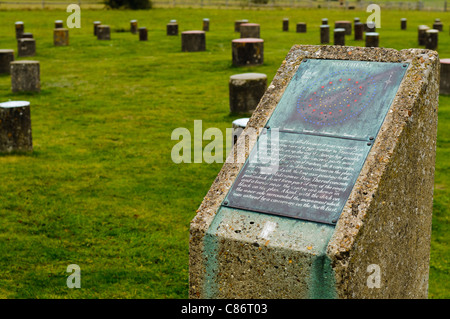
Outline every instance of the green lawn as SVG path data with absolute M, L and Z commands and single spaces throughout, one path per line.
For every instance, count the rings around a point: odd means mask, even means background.
M 69 14 L 64 11 L 0 11 L 0 49 L 15 48 L 14 21 L 25 21 L 25 32 L 32 32 L 37 42 L 37 55 L 31 59 L 40 60 L 42 91 L 38 94 L 11 94 L 10 76 L 0 76 L 0 100 L 26 100 L 31 101 L 34 148 L 32 155 L 0 155 L 0 298 L 188 298 L 188 254 L 189 224 L 222 164 L 173 164 L 170 151 L 177 142 L 170 139 L 174 128 L 185 127 L 193 132 L 194 120 L 203 120 L 203 128 L 216 127 L 224 131 L 237 116 L 229 116 L 228 95 L 228 77 L 236 73 L 259 72 L 267 74 L 270 82 L 292 44 L 319 44 L 319 27 L 322 18 L 327 17 L 329 21 L 369 17 L 367 12 L 312 10 L 261 10 L 155 9 L 150 11 L 109 11 L 81 10 L 82 28 L 70 30 L 70 47 L 53 47 L 53 22 L 58 19 L 65 20 Z M 450 298 L 448 258 L 450 188 L 450 97 L 441 97 L 440 106 L 429 298 Z M 431 24 L 436 16 L 447 22 L 450 14 L 439 13 L 383 11 L 380 45 L 399 49 L 417 47 L 416 25 Z M 231 66 L 231 40 L 239 36 L 233 30 L 233 20 L 244 18 L 261 24 L 261 36 L 265 41 L 265 64 L 259 67 L 237 68 Z M 181 31 L 201 28 L 203 17 L 211 20 L 206 52 L 182 53 L 180 37 L 166 37 L 165 26 L 170 19 L 178 19 Z M 98 41 L 92 34 L 92 23 L 95 19 L 112 26 L 112 41 Z M 81 289 L 68 289 L 66 268 L 70 263 L 81 266 Z M 140 42 L 137 35 L 115 31 L 128 29 L 131 18 L 149 29 L 149 42 Z M 439 35 L 439 52 L 442 57 L 450 57 L 450 36 L 447 30 Z M 308 34 L 295 34 L 296 21 L 308 22 Z M 281 21 L 285 16 L 291 19 L 290 33 L 281 32 Z M 408 17 L 408 31 L 399 31 L 401 17 Z M 364 45 L 348 38 L 347 45 Z

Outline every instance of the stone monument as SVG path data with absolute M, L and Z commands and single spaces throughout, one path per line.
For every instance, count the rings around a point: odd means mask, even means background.
M 388 298 L 426 298 L 428 283 L 439 89 L 439 58 L 436 52 L 422 49 L 397 50 L 381 48 L 295 45 L 289 52 L 200 206 L 190 228 L 190 271 L 189 298 Z M 240 162 L 233 159 L 241 150 L 244 155 Z
M 13 60 L 14 62 L 14 50 L 10 49 L 0 49 L 0 74 L 10 74 L 10 64 Z
M 229 83 L 229 95 L 230 113 L 235 114 L 243 113 L 246 114 L 251 114 L 255 110 L 267 87 L 267 75 L 262 73 L 244 73 L 240 74 L 237 74 L 230 76 Z
M 29 152 L 33 150 L 32 143 L 31 117 L 30 112 L 30 103 L 27 101 L 10 101 L 8 102 L 0 103 L 0 153 L 23 152 Z

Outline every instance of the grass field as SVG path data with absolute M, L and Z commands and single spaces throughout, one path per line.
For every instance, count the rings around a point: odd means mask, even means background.
M 229 116 L 228 97 L 228 79 L 230 75 L 246 72 L 266 73 L 270 82 L 293 44 L 319 44 L 319 26 L 322 18 L 327 17 L 331 22 L 340 19 L 366 18 L 369 14 L 364 12 L 313 10 L 289 10 L 257 11 L 190 9 L 156 9 L 149 11 L 130 11 L 82 10 L 81 29 L 70 29 L 70 47 L 53 47 L 53 20 L 68 18 L 66 11 L 0 11 L 0 49 L 16 49 L 14 21 L 25 21 L 25 32 L 32 32 L 37 42 L 37 55 L 31 59 L 40 60 L 42 91 L 38 94 L 11 94 L 10 76 L 0 76 L 0 100 L 26 100 L 31 101 L 34 148 L 32 155 L 9 155 L 0 157 L 0 298 L 188 298 L 188 252 L 189 224 L 222 164 L 173 164 L 170 151 L 176 142 L 171 140 L 171 131 L 183 126 L 193 132 L 194 120 L 203 120 L 203 128 L 216 127 L 224 131 L 237 116 Z M 433 298 L 450 298 L 449 278 L 450 134 L 450 97 L 441 96 L 440 100 L 429 296 Z M 437 16 L 445 23 L 450 19 L 450 13 L 399 12 L 387 11 L 381 15 L 380 46 L 399 49 L 417 47 L 416 25 L 431 24 Z M 231 66 L 231 40 L 239 36 L 233 32 L 233 21 L 242 17 L 261 24 L 261 36 L 265 41 L 265 64 L 258 67 L 237 68 Z M 201 28 L 202 18 L 209 18 L 211 23 L 206 52 L 182 53 L 180 37 L 166 37 L 165 26 L 170 19 L 178 19 L 181 31 Z M 112 26 L 112 41 L 98 41 L 92 34 L 92 23 L 95 19 Z M 81 289 L 67 289 L 66 266 L 77 263 L 81 269 Z M 128 30 L 131 18 L 149 29 L 149 42 L 139 42 L 137 36 L 120 30 Z M 445 31 L 438 36 L 440 57 L 450 57 L 450 36 L 447 23 Z M 294 29 L 296 20 L 308 22 L 308 34 L 297 34 Z M 285 16 L 291 19 L 290 32 L 281 32 L 281 21 Z M 399 31 L 401 17 L 408 17 L 408 31 Z M 363 45 L 349 37 L 347 45 Z

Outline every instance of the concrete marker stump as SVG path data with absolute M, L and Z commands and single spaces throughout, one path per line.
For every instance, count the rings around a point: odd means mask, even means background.
M 354 25 L 354 34 L 355 32 L 354 39 L 356 41 L 360 41 L 364 40 L 364 24 L 360 22 L 355 22 Z
M 167 36 L 177 36 L 178 34 L 178 23 L 176 22 L 169 22 L 166 26 L 166 32 Z
M 419 25 L 418 28 L 418 44 L 421 45 L 426 45 L 426 40 L 427 34 L 426 36 L 426 31 L 430 29 L 427 25 Z
M 131 20 L 130 23 L 130 32 L 133 34 L 137 34 L 138 32 L 138 21 L 136 20 Z
M 232 40 L 232 64 L 236 66 L 246 66 L 259 65 L 263 64 L 264 60 L 264 40 L 257 38 L 242 38 Z
M 240 26 L 240 37 L 243 38 L 260 38 L 260 25 L 256 23 L 242 23 Z
M 32 141 L 31 116 L 30 111 L 30 103 L 27 101 L 10 101 L 8 102 L 0 103 L 0 153 L 23 152 L 30 152 L 33 150 Z
M 34 56 L 36 53 L 36 43 L 35 39 L 31 38 L 22 38 L 17 41 L 18 45 L 18 56 L 21 57 L 25 57 Z
M 232 144 L 234 145 L 237 141 L 238 138 L 242 132 L 245 128 L 248 122 L 249 118 L 241 118 L 234 120 L 232 123 Z
M 240 33 L 240 25 L 244 23 L 248 23 L 250 21 L 247 19 L 243 19 L 239 20 L 236 20 L 234 23 L 234 31 Z
M 328 44 L 330 41 L 330 29 L 329 25 L 320 25 L 320 43 L 323 44 Z
M 321 24 L 324 25 L 328 25 L 328 18 L 322 18 L 321 20 Z
M 14 50 L 10 49 L 0 49 L 0 74 L 10 74 L 10 64 L 13 60 L 14 62 Z
M 94 21 L 93 24 L 93 30 L 94 30 L 93 32 L 96 37 L 97 35 L 97 27 L 102 24 L 101 23 L 100 21 Z
M 110 26 L 108 25 L 98 25 L 97 28 L 97 39 L 100 40 L 110 40 L 111 38 L 111 34 L 110 36 L 111 31 L 110 30 Z
M 282 22 L 282 31 L 287 32 L 289 31 L 289 20 L 288 18 L 284 18 Z
M 442 94 L 446 95 L 450 95 L 450 58 L 443 58 L 445 59 L 440 59 L 441 70 L 440 71 L 440 88 L 439 93 Z
M 23 33 L 24 33 L 24 23 L 22 21 L 19 21 L 15 22 L 15 29 L 16 39 L 20 39 L 21 38 Z
M 365 35 L 365 46 L 368 47 L 378 47 L 379 45 L 379 33 L 375 32 L 367 32 Z
M 401 18 L 400 23 L 400 29 L 402 30 L 406 30 L 407 28 L 407 19 L 405 18 Z
M 12 92 L 40 92 L 40 65 L 39 61 L 25 60 L 18 61 L 14 61 L 10 63 L 11 71 L 11 84 Z
M 298 24 L 297 22 L 296 28 L 296 32 L 299 33 L 306 33 L 307 31 L 307 23 L 303 22 L 299 22 Z
M 334 31 L 334 45 L 338 45 L 345 46 L 345 40 L 346 30 L 343 28 L 335 28 Z
M 142 41 L 147 41 L 148 39 L 148 32 L 146 27 L 141 27 L 138 29 L 139 33 L 139 40 Z
M 192 52 L 205 51 L 206 49 L 206 40 L 205 31 L 194 30 L 192 31 L 186 31 L 182 32 L 181 36 L 182 50 L 184 52 Z
M 69 44 L 69 30 L 65 28 L 57 28 L 59 29 L 54 29 L 54 45 L 57 46 L 68 46 Z
M 433 29 L 428 29 L 430 30 L 426 30 L 426 41 L 425 48 L 431 50 L 437 50 L 438 46 L 438 40 L 439 30 Z
M 335 29 L 339 29 L 341 28 L 345 29 L 345 35 L 351 35 L 352 33 L 352 24 L 350 21 L 342 20 L 338 20 L 340 21 L 335 21 Z
M 25 33 L 22 33 L 21 39 L 25 39 L 25 38 L 29 39 L 33 39 L 34 38 L 32 33 L 27 32 L 23 32 Z
M 240 74 L 236 74 L 229 77 L 229 98 L 230 114 L 249 114 L 253 113 L 266 90 L 267 86 L 267 75 L 262 73 L 244 73 Z
M 208 18 L 204 18 L 202 21 L 202 30 L 206 32 L 209 31 L 210 27 L 210 20 Z
M 54 29 L 64 28 L 63 24 L 63 20 L 55 20 L 54 25 L 55 25 Z

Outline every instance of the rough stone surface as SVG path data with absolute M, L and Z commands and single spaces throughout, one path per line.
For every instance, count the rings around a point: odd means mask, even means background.
M 244 73 L 240 74 L 232 75 L 229 80 L 229 92 L 230 112 L 237 114 L 239 113 L 248 114 L 252 113 L 256 108 L 260 100 L 264 94 L 267 87 L 267 75 L 260 73 Z
M 14 50 L 10 49 L 1 49 L 0 52 L 0 74 L 10 74 L 10 62 L 14 61 Z
M 436 143 L 439 83 L 439 59 L 436 52 L 422 49 L 395 50 L 391 49 L 332 46 L 296 46 L 289 52 L 242 134 L 264 127 L 303 59 L 308 58 L 393 62 L 408 62 L 410 65 L 335 228 L 316 229 L 310 223 L 294 221 L 304 232 L 300 235 L 291 222 L 281 225 L 289 219 L 253 213 L 219 210 L 220 205 L 244 163 L 230 161 L 225 163 L 200 206 L 190 228 L 190 283 L 189 294 L 191 298 L 403 298 L 427 298 L 435 154 Z M 380 265 L 382 287 L 369 289 L 367 285 L 367 267 L 372 264 Z M 266 238 L 266 227 L 273 230 L 273 241 Z M 325 242 L 309 241 L 318 234 Z M 240 147 L 244 139 L 241 135 L 234 148 Z M 250 140 L 248 150 L 254 146 L 254 141 Z
M 0 153 L 21 152 L 27 152 L 32 151 L 32 137 L 31 126 L 30 103 L 26 101 L 13 101 L 9 102 L 0 103 Z
M 57 46 L 65 46 L 69 45 L 69 30 L 64 28 L 57 28 L 59 29 L 54 29 L 54 45 Z
M 205 51 L 206 49 L 206 38 L 205 31 L 199 31 L 195 30 L 193 31 L 186 31 L 181 33 L 182 51 L 185 52 L 190 52 Z
M 243 38 L 232 40 L 232 61 L 233 65 L 238 66 L 243 66 L 258 65 L 263 64 L 264 60 L 264 40 L 256 38 Z
M 18 45 L 18 56 L 21 57 L 25 57 L 34 56 L 36 53 L 36 43 L 35 39 L 29 38 L 22 38 L 17 41 Z
M 22 60 L 20 61 L 14 61 L 10 63 L 11 69 L 11 76 L 12 92 L 40 92 L 40 65 L 38 61 Z

